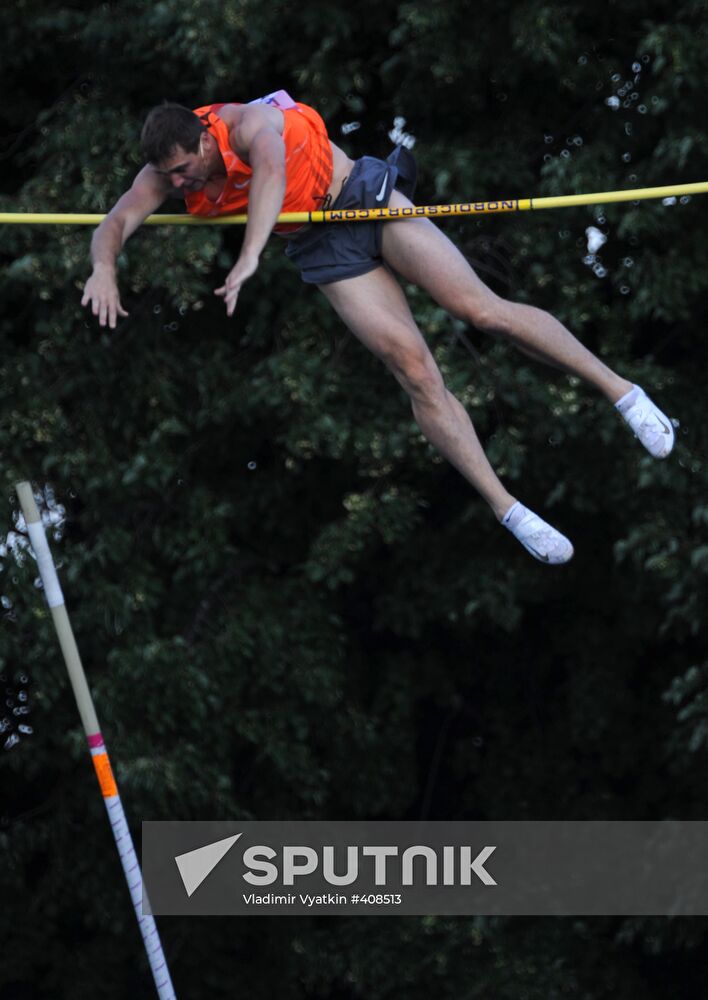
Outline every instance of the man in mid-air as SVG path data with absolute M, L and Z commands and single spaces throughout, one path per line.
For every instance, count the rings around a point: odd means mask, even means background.
M 411 400 L 413 414 L 423 434 L 483 497 L 499 520 L 535 558 L 552 565 L 567 562 L 574 554 L 570 541 L 506 490 L 486 457 L 466 410 L 445 386 L 442 375 L 412 315 L 396 275 L 423 288 L 449 313 L 483 331 L 503 336 L 525 354 L 586 380 L 614 406 L 646 449 L 656 458 L 666 458 L 675 443 L 672 424 L 641 389 L 607 367 L 550 314 L 534 307 L 505 300 L 488 289 L 454 245 L 429 219 L 415 218 L 398 221 L 319 224 L 301 227 L 275 224 L 279 213 L 330 208 L 410 207 L 415 185 L 415 165 L 409 152 L 399 146 L 386 161 L 366 156 L 354 161 L 330 140 L 318 112 L 280 92 L 249 104 L 215 104 L 192 110 L 167 102 L 151 110 L 140 134 L 146 163 L 94 233 L 91 246 L 93 271 L 85 286 L 81 304 L 90 305 L 101 326 L 115 328 L 118 317 L 128 316 L 121 304 L 116 277 L 116 258 L 129 236 L 170 196 L 184 197 L 188 212 L 208 217 L 247 211 L 248 219 L 239 258 L 215 294 L 223 297 L 228 317 L 233 315 L 242 285 L 256 272 L 262 250 L 273 230 L 287 239 L 286 253 L 300 269 L 302 280 L 317 286 L 356 337 L 388 366 Z

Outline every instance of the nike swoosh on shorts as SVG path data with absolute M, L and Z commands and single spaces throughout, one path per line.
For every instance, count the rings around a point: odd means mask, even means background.
M 379 191 L 376 195 L 375 198 L 376 201 L 381 201 L 384 197 L 388 180 L 388 173 L 384 178 L 383 182 Z

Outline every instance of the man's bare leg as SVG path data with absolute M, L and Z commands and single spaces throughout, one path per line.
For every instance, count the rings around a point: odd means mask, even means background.
M 385 261 L 403 277 L 429 292 L 447 311 L 482 330 L 503 335 L 525 354 L 582 378 L 599 390 L 615 407 L 645 449 L 655 458 L 664 459 L 671 453 L 675 440 L 672 423 L 640 387 L 617 374 L 586 348 L 553 316 L 538 308 L 505 300 L 493 293 L 478 277 L 466 259 L 448 238 L 427 219 L 412 219 L 399 222 L 386 223 L 383 231 L 382 248 Z M 393 208 L 412 205 L 400 192 L 394 192 L 389 203 Z
M 441 373 L 414 320 L 399 284 L 386 268 L 380 267 L 364 275 L 319 287 L 349 328 L 363 344 L 385 363 L 410 397 L 415 419 L 428 441 L 474 486 L 500 519 L 516 500 L 504 487 L 487 459 L 468 414 L 460 403 L 445 387 Z
M 385 261 L 405 279 L 427 291 L 446 311 L 483 331 L 503 335 L 521 351 L 538 360 L 585 379 L 613 404 L 632 389 L 632 383 L 618 375 L 586 348 L 552 315 L 535 307 L 504 300 L 491 291 L 478 277 L 462 253 L 429 219 L 412 219 L 407 221 L 385 223 L 383 234 L 382 250 Z M 394 191 L 388 207 L 404 207 L 413 204 L 399 192 Z

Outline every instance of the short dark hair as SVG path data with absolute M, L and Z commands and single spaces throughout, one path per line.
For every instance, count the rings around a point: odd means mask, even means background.
M 186 152 L 193 153 L 198 149 L 200 137 L 207 129 L 202 120 L 189 109 L 178 104 L 165 101 L 151 110 L 147 116 L 141 132 L 141 144 L 143 153 L 148 163 L 157 164 L 164 162 L 172 156 L 178 145 Z

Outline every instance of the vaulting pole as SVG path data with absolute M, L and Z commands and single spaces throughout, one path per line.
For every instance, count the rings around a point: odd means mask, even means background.
M 85 732 L 99 784 L 139 925 L 148 959 L 160 1000 L 174 1000 L 175 996 L 158 932 L 152 915 L 142 915 L 142 875 L 106 749 L 100 730 L 94 706 L 66 608 L 60 584 L 30 482 L 20 482 L 16 488 L 46 596 Z

